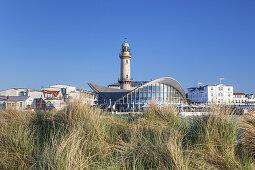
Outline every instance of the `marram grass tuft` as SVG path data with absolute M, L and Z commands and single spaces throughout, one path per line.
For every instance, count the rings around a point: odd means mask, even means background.
M 180 117 L 174 107 L 159 108 L 154 104 L 147 108 L 142 116 L 137 116 L 132 114 L 124 116 L 111 115 L 93 107 L 76 102 L 71 105 L 62 111 L 21 112 L 16 110 L 12 110 L 0 111 L 0 169 L 81 169 L 254 169 L 255 137 L 255 119 L 254 114 L 233 118 L 231 111 L 220 107 L 212 109 L 212 113 L 206 116 L 187 118 Z

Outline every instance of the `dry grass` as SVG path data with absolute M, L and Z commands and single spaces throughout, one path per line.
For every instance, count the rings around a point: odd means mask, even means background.
M 254 138 L 254 115 L 250 115 L 246 117 L 241 125 L 235 119 L 230 119 L 231 115 L 230 111 L 223 108 L 215 108 L 212 114 L 202 117 L 196 117 L 192 119 L 181 118 L 176 113 L 176 109 L 171 107 L 163 108 L 159 108 L 153 103 L 145 112 L 144 116 L 134 117 L 131 115 L 124 117 L 115 116 L 102 112 L 98 109 L 78 103 L 74 103 L 63 111 L 39 112 L 35 113 L 27 112 L 20 112 L 16 110 L 0 111 L 0 169 L 114 169 L 250 169 L 254 168 Z M 241 135 L 242 147 L 238 146 L 237 134 Z
M 242 166 L 237 157 L 235 152 L 237 140 L 237 131 L 238 125 L 236 121 L 231 120 L 231 112 L 222 108 L 215 108 L 210 115 L 206 116 L 201 119 L 201 116 L 192 121 L 192 126 L 190 126 L 190 130 L 188 135 L 195 135 L 189 137 L 188 142 L 188 149 L 194 153 L 193 157 L 195 161 L 198 166 L 197 168 L 205 167 L 209 168 L 218 169 L 240 169 Z
M 246 115 L 245 116 L 242 122 L 242 127 L 241 125 L 242 132 L 242 136 L 241 141 L 242 145 L 246 150 L 247 151 L 254 157 L 255 157 L 255 112 L 252 112 Z
M 33 150 L 33 140 L 32 136 L 31 136 L 33 132 L 28 127 L 29 122 L 31 117 L 30 118 L 30 113 L 22 113 L 22 112 L 11 109 L 12 110 L 7 110 L 6 112 L 0 111 L 0 169 L 14 169 L 18 167 L 21 169 L 25 169 L 33 160 L 32 154 Z

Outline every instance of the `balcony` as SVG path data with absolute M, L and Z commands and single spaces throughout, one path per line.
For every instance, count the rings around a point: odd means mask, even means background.
M 123 79 L 118 78 L 118 81 L 133 81 L 133 78 L 121 78 Z
M 124 55 L 121 53 L 119 53 L 119 57 L 123 56 L 126 57 L 131 57 L 132 54 L 130 52 L 129 55 Z

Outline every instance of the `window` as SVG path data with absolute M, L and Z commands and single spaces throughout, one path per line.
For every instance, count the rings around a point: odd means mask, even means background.
M 128 78 L 128 75 L 126 75 L 126 78 Z
M 213 97 L 213 93 L 211 93 L 212 98 Z
M 126 60 L 126 63 L 128 63 L 128 60 Z
M 20 102 L 20 107 L 22 107 L 22 102 Z
M 213 90 L 213 87 L 211 87 L 211 90 Z

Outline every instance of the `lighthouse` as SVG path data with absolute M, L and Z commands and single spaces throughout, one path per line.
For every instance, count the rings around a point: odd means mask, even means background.
M 119 56 L 121 61 L 120 74 L 119 82 L 120 86 L 120 89 L 130 90 L 130 87 L 132 82 L 130 74 L 130 61 L 131 57 L 129 45 L 125 40 L 124 43 L 122 45 L 121 52 Z

